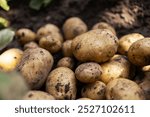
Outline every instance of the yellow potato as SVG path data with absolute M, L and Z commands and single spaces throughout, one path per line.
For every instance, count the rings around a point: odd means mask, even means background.
M 12 49 L 7 50 L 3 53 L 0 55 L 0 71 L 9 72 L 15 70 L 17 66 L 21 60 L 23 53 L 23 51 L 19 49 L 15 48 L 10 48 Z
M 64 42 L 62 46 L 62 51 L 64 56 L 67 57 L 72 57 L 73 56 L 72 47 L 71 49 L 72 40 L 68 40 Z

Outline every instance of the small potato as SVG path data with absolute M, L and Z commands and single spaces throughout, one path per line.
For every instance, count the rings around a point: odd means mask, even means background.
M 106 86 L 103 82 L 99 81 L 97 81 L 91 84 L 88 84 L 84 86 L 81 92 L 82 97 L 84 98 L 85 97 L 95 100 L 100 100 L 105 99 Z
M 111 59 L 111 60 L 105 63 L 101 64 L 102 69 L 103 71 L 101 76 L 100 79 L 102 81 L 106 84 L 112 80 L 120 77 L 127 78 L 131 78 L 129 77 L 133 74 L 134 74 L 134 67 L 133 69 L 131 63 L 127 60 L 125 56 L 121 55 L 114 55 Z M 131 70 L 133 72 L 132 74 L 131 74 Z
M 92 100 L 89 98 L 79 98 L 76 100 Z
M 41 87 L 44 83 L 53 65 L 53 60 L 54 62 L 52 55 L 46 50 L 38 47 L 36 48 L 32 48 L 25 50 L 23 56 L 19 65 L 18 66 L 18 71 L 20 71 L 23 76 L 31 89 L 37 89 L 41 88 Z
M 55 100 L 55 98 L 51 95 L 46 92 L 40 91 L 32 90 L 28 92 L 23 98 L 25 100 Z
M 144 38 L 144 36 L 138 33 L 131 33 L 133 34 L 128 34 L 123 36 L 119 39 L 119 43 L 118 52 L 123 55 L 127 55 L 129 49 L 132 44 L 137 41 L 143 38 Z
M 19 49 L 15 48 L 12 48 L 5 51 L 5 52 L 0 55 L 0 71 L 9 72 L 15 70 L 17 66 L 21 60 L 23 53 L 23 51 Z
M 65 37 L 66 40 L 70 40 L 74 38 L 79 35 L 84 33 L 87 32 L 87 26 L 86 25 L 80 18 L 76 17 L 72 17 L 68 19 L 67 19 L 64 24 L 63 26 L 63 30 Z
M 24 45 L 24 50 L 31 48 L 34 48 L 39 47 L 37 43 L 35 42 L 30 42 Z
M 109 100 L 140 100 L 145 99 L 143 90 L 141 89 L 139 85 L 138 85 L 134 82 L 130 80 L 123 78 L 119 78 L 117 79 L 112 80 L 107 84 L 106 91 L 106 98 Z
M 149 100 L 150 100 L 150 79 L 144 79 L 144 81 L 138 85 L 143 89 L 146 99 Z
M 48 35 L 46 36 L 42 36 L 44 37 L 40 38 L 39 42 L 39 46 L 47 50 L 51 53 L 55 53 L 59 51 L 59 49 L 60 51 L 62 47 L 62 43 L 60 39 L 52 36 L 53 35 Z
M 132 63 L 138 66 L 143 66 L 150 65 L 150 38 L 146 38 L 139 40 L 133 43 L 129 49 L 128 52 L 128 58 L 131 62 Z
M 75 75 L 78 80 L 83 83 L 92 83 L 100 79 L 102 72 L 101 66 L 99 64 L 92 62 L 86 62 L 88 63 L 84 63 L 78 66 L 75 71 Z
M 67 67 L 71 69 L 75 68 L 74 67 L 74 60 L 72 58 L 68 57 L 64 57 L 58 61 L 57 66 L 58 67 Z
M 82 61 L 80 62 L 92 61 L 100 63 L 108 61 L 117 51 L 118 45 L 118 38 L 110 31 L 106 29 L 95 29 L 97 30 L 92 30 L 86 33 L 80 35 L 73 39 L 72 44 L 72 49 L 73 53 L 77 60 Z
M 68 40 L 64 42 L 62 46 L 62 51 L 64 56 L 67 57 L 72 57 L 73 56 L 72 47 L 71 49 L 72 40 Z
M 46 91 L 52 95 L 57 99 L 59 100 L 62 99 L 60 100 L 64 99 L 69 100 L 76 99 L 76 94 L 77 90 L 76 83 L 76 79 L 73 71 L 70 69 L 66 67 L 61 67 L 57 68 L 50 72 L 50 73 L 47 80 L 46 85 Z
M 36 34 L 31 30 L 26 28 L 22 28 L 18 30 L 17 29 L 16 36 L 18 39 L 19 37 L 19 41 L 23 44 L 26 44 L 27 43 L 35 40 L 36 38 Z
M 100 22 L 96 24 L 92 27 L 93 30 L 98 29 L 107 29 L 111 31 L 115 36 L 116 34 L 116 32 L 114 28 L 109 24 L 105 22 Z
M 44 36 L 51 35 L 53 36 L 51 37 L 54 37 L 61 41 L 62 42 L 63 42 L 63 38 L 58 27 L 56 25 L 52 24 L 47 24 L 39 28 L 37 32 L 37 35 L 38 39 L 37 37 L 38 40 Z

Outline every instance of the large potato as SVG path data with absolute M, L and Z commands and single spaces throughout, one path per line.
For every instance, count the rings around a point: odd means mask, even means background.
M 115 36 L 116 34 L 116 32 L 114 28 L 109 24 L 105 22 L 100 22 L 96 24 L 92 27 L 93 31 L 95 29 L 107 29 L 111 31 Z
M 64 24 L 63 26 L 63 30 L 65 37 L 66 40 L 68 40 L 72 39 L 81 34 L 85 33 L 87 30 L 87 26 L 86 25 L 80 18 L 76 17 L 72 17 L 68 19 L 67 19 Z
M 129 49 L 128 52 L 128 59 L 134 64 L 138 66 L 142 66 L 149 65 L 150 63 L 150 38 L 146 38 L 139 40 L 133 43 Z
M 96 82 L 89 84 L 85 85 L 82 89 L 81 94 L 84 99 L 84 97 L 89 98 L 95 100 L 100 100 L 105 99 L 106 86 L 103 82 L 99 81 L 96 81 Z
M 143 38 L 144 38 L 144 36 L 138 33 L 131 33 L 133 34 L 128 34 L 123 36 L 119 39 L 119 43 L 118 52 L 123 55 L 127 55 L 127 53 L 131 45 L 135 42 Z
M 81 82 L 86 83 L 92 83 L 100 79 L 102 73 L 102 69 L 100 65 L 96 63 L 92 62 L 86 62 L 88 63 L 84 63 L 78 66 L 75 71 L 76 78 Z
M 33 48 L 25 50 L 21 61 L 18 67 L 18 72 L 19 70 L 24 77 L 31 89 L 38 89 L 42 86 L 45 81 L 47 77 L 49 72 L 51 69 L 53 65 L 53 58 L 51 54 L 46 50 L 41 48 Z
M 130 78 L 134 73 L 134 66 L 133 68 L 130 62 L 129 62 L 125 56 L 121 55 L 114 55 L 108 62 L 101 64 L 101 67 L 103 71 L 101 76 L 100 79 L 102 81 L 107 84 L 110 81 L 117 78 L 121 77 L 126 78 Z
M 9 72 L 15 70 L 21 59 L 23 54 L 23 51 L 19 49 L 15 48 L 12 48 L 5 51 L 5 52 L 0 55 L 0 71 Z
M 138 100 L 145 99 L 143 90 L 141 89 L 139 85 L 138 85 L 134 82 L 130 80 L 123 78 L 118 78 L 120 79 L 115 79 L 111 81 L 107 84 L 106 91 L 106 95 L 107 99 L 112 100 Z
M 53 96 L 46 92 L 40 91 L 32 90 L 28 92 L 27 92 L 23 98 L 25 100 L 55 100 L 55 98 Z
M 47 80 L 46 85 L 46 91 L 52 95 L 57 99 L 65 99 L 69 100 L 77 98 L 76 97 L 77 88 L 76 85 L 76 79 L 73 71 L 70 69 L 66 67 L 60 67 L 58 68 L 57 68 L 50 72 L 50 73 Z
M 72 44 L 72 49 L 74 56 L 80 61 L 84 61 L 82 62 L 88 61 L 92 61 L 100 63 L 108 61 L 117 51 L 118 45 L 118 38 L 110 31 L 106 29 L 95 29 L 97 30 L 92 30 L 88 32 L 78 36 L 77 37 L 73 39 Z

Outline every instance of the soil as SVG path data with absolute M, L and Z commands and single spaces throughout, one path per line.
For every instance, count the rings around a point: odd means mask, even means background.
M 17 29 L 22 27 L 26 27 L 34 30 L 35 31 L 41 26 L 47 23 L 53 23 L 57 25 L 61 28 L 63 24 L 66 19 L 72 16 L 77 16 L 81 18 L 85 21 L 89 28 L 89 29 L 96 23 L 100 21 L 104 21 L 107 22 L 113 26 L 114 26 L 117 32 L 119 37 L 125 34 L 134 32 L 138 32 L 144 35 L 145 36 L 149 36 L 150 32 L 150 1 L 148 0 L 53 0 L 49 6 L 45 8 L 43 8 L 39 11 L 35 11 L 29 8 L 29 0 L 10 0 L 9 3 L 11 9 L 9 12 L 3 11 L 5 10 L 0 9 L 0 16 L 2 16 L 8 19 L 11 23 L 11 27 Z

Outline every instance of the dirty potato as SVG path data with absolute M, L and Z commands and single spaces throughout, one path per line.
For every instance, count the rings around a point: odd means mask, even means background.
M 74 67 L 74 60 L 70 57 L 64 57 L 60 59 L 57 64 L 57 67 L 69 67 L 67 68 L 73 69 Z
M 16 36 L 19 40 L 21 43 L 21 44 L 25 44 L 29 42 L 34 41 L 36 38 L 36 34 L 31 30 L 26 28 L 22 28 L 16 31 Z
M 77 59 L 78 60 L 84 62 L 88 61 L 92 61 L 100 63 L 108 61 L 117 51 L 118 45 L 118 38 L 110 31 L 106 29 L 95 29 L 97 30 L 92 30 L 86 33 L 80 35 L 73 39 L 72 44 L 72 50 L 74 55 Z
M 47 80 L 46 85 L 46 91 L 52 95 L 57 99 L 62 100 L 60 99 L 65 99 L 69 100 L 76 99 L 76 94 L 77 90 L 76 83 L 76 79 L 73 71 L 70 69 L 66 67 L 59 67 L 57 68 L 50 72 L 50 73 Z
M 145 66 L 150 64 L 150 38 L 145 38 L 140 40 L 139 40 L 133 43 L 129 49 L 128 52 L 128 59 L 134 64 L 138 66 Z
M 62 48 L 62 52 L 65 57 L 72 57 L 73 55 L 71 46 L 72 42 L 72 40 L 67 40 L 63 43 Z
M 46 92 L 36 90 L 32 90 L 28 92 L 27 93 L 23 98 L 23 100 L 55 100 L 55 98 L 53 96 Z
M 107 84 L 110 81 L 117 78 L 121 77 L 125 78 L 129 78 L 134 75 L 134 68 L 130 62 L 129 62 L 125 56 L 121 55 L 115 55 L 110 59 L 111 60 L 107 62 L 102 64 L 101 65 L 103 71 L 101 76 L 100 79 L 102 81 Z
M 20 62 L 23 54 L 23 51 L 19 49 L 15 48 L 10 48 L 12 49 L 9 49 L 3 52 L 0 56 L 0 71 L 9 72 L 15 70 L 17 66 Z
M 34 48 L 39 47 L 37 43 L 35 42 L 30 42 L 24 45 L 24 50 L 31 48 Z
M 76 17 L 72 17 L 68 19 L 67 19 L 64 24 L 63 26 L 63 30 L 65 37 L 66 40 L 70 40 L 81 34 L 85 33 L 87 30 L 87 26 L 86 25 L 80 18 Z
M 100 100 L 105 99 L 106 86 L 103 82 L 99 81 L 97 81 L 95 82 L 90 84 L 86 84 L 82 89 L 81 94 L 83 98 L 85 97 L 95 100 Z
M 132 34 L 128 34 L 123 36 L 119 39 L 119 43 L 118 52 L 123 55 L 127 55 L 129 49 L 132 44 L 137 41 L 143 38 L 144 38 L 144 36 L 138 33 L 130 33 Z
M 142 89 L 141 89 L 139 85 L 138 85 L 134 82 L 128 79 L 122 78 L 117 78 L 119 79 L 115 79 L 111 81 L 107 84 L 106 91 L 106 98 L 109 100 L 140 100 L 145 99 L 144 93 Z
M 51 54 L 46 50 L 41 48 L 33 48 L 25 50 L 23 56 L 19 65 L 18 66 L 18 72 L 19 70 L 27 82 L 31 89 L 38 89 L 42 86 L 45 81 L 47 77 L 49 72 L 51 69 L 53 65 L 53 58 Z
M 98 22 L 100 23 L 96 23 L 92 28 L 93 30 L 96 29 L 107 29 L 111 31 L 115 36 L 116 34 L 116 32 L 114 28 L 109 24 L 105 22 Z
M 102 69 L 100 65 L 94 62 L 86 62 L 88 63 L 84 63 L 78 66 L 75 71 L 75 75 L 78 80 L 83 83 L 92 83 L 100 79 L 102 73 Z

